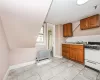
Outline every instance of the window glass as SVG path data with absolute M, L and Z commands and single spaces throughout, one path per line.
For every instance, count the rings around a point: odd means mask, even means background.
M 42 27 L 39 33 L 37 40 L 38 43 L 40 43 L 44 42 L 44 27 Z

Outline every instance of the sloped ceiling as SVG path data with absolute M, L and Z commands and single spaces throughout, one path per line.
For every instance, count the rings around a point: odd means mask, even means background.
M 100 14 L 100 0 L 89 0 L 86 4 L 78 6 L 76 2 L 78 1 L 76 0 L 53 0 L 53 2 L 48 15 L 45 21 L 50 23 L 57 24 L 62 24 L 76 21 L 89 16 L 96 14 Z M 97 5 L 98 5 L 97 9 L 95 11 L 94 6 Z
M 2 22 L 2 25 L 4 28 L 8 42 L 9 45 L 11 49 L 14 48 L 27 48 L 34 47 L 35 45 L 38 34 L 42 26 L 48 11 L 51 3 L 53 1 L 51 0 L 0 0 L 0 14 Z

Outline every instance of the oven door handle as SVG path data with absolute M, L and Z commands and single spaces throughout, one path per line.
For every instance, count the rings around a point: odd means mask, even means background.
M 88 62 L 96 65 L 97 63 L 98 62 L 90 61 L 86 61 Z

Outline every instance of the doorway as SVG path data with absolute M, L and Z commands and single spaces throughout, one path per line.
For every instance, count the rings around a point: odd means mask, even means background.
M 47 44 L 48 48 L 51 52 L 51 56 L 54 57 L 55 53 L 55 25 L 47 23 L 47 36 L 48 40 L 47 38 Z

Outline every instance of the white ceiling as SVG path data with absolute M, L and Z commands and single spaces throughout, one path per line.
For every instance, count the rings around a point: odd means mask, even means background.
M 62 24 L 72 22 L 77 21 L 88 16 L 90 16 L 96 14 L 100 14 L 100 0 L 89 0 L 86 4 L 79 6 L 78 4 L 77 6 L 77 2 L 76 4 L 77 0 L 53 0 L 53 2 L 47 17 L 45 21 L 53 24 Z M 98 5 L 97 9 L 95 11 L 94 6 L 97 5 Z

